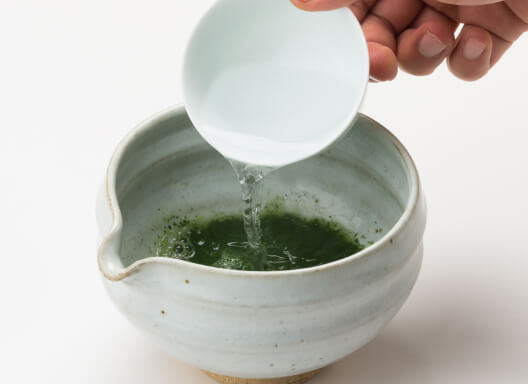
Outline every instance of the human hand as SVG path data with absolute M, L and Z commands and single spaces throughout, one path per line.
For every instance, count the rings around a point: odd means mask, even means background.
M 371 67 L 371 77 L 376 80 L 387 81 L 395 78 L 399 68 L 414 75 L 429 75 L 447 58 L 448 68 L 459 78 L 470 81 L 479 79 L 487 73 L 497 62 L 507 50 L 528 28 L 528 0 L 336 0 L 291 0 L 294 5 L 306 11 L 321 11 L 349 7 L 361 23 L 368 43 Z M 455 41 L 454 34 L 460 23 L 465 25 Z

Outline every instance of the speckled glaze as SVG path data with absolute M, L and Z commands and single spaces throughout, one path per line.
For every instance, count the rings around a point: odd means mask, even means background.
M 319 267 L 281 272 L 252 272 L 223 270 L 173 259 L 150 257 L 148 244 L 156 232 L 156 224 L 169 214 L 204 216 L 238 212 L 241 206 L 239 189 L 234 174 L 225 160 L 203 141 L 195 130 L 182 107 L 176 107 L 150 118 L 134 130 L 120 143 L 113 156 L 97 201 L 97 218 L 99 230 L 98 261 L 106 289 L 115 304 L 127 318 L 176 358 L 217 375 L 257 379 L 294 376 L 319 369 L 351 353 L 371 340 L 396 313 L 409 295 L 419 272 L 423 253 L 422 241 L 426 217 L 426 207 L 415 166 L 403 146 L 386 129 L 363 115 L 345 137 L 317 156 L 273 172 L 266 181 L 265 203 L 280 197 L 283 208 L 312 216 L 330 217 L 375 243 L 357 254 Z

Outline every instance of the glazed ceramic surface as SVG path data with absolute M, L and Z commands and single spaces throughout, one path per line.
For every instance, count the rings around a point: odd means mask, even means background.
M 279 200 L 284 208 L 307 216 L 330 217 L 375 243 L 356 255 L 318 267 L 282 272 L 249 272 L 217 269 L 180 260 L 152 257 L 151 244 L 163 218 L 170 215 L 209 216 L 225 213 L 238 213 L 241 207 L 239 187 L 234 173 L 226 161 L 202 139 L 193 127 L 184 109 L 179 107 L 162 113 L 144 122 L 120 143 L 109 165 L 105 183 L 98 197 L 97 216 L 100 235 L 98 262 L 107 291 L 115 304 L 127 318 L 177 359 L 218 374 L 249 378 L 267 378 L 291 376 L 323 367 L 347 355 L 371 340 L 396 313 L 408 296 L 418 275 L 423 253 L 422 241 L 426 215 L 424 198 L 414 164 L 405 149 L 390 133 L 374 121 L 361 116 L 345 137 L 317 156 L 276 171 L 265 180 L 265 203 Z
M 356 116 L 365 92 L 369 76 L 369 60 L 367 44 L 360 25 L 349 8 L 326 12 L 302 12 L 287 0 L 250 1 L 244 0 L 219 0 L 200 21 L 189 42 L 185 55 L 183 75 L 183 92 L 186 108 L 195 126 L 209 143 L 227 157 L 246 163 L 268 166 L 280 166 L 304 159 L 324 149 L 344 133 Z

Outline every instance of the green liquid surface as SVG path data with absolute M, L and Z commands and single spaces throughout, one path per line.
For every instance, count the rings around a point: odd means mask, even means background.
M 308 219 L 288 213 L 263 214 L 261 220 L 263 248 L 255 249 L 248 243 L 242 217 L 234 216 L 221 217 L 206 221 L 201 220 L 191 221 L 184 219 L 169 219 L 156 243 L 156 255 L 185 260 L 196 263 L 221 268 L 254 271 L 262 270 L 267 271 L 290 270 L 317 266 L 344 258 L 358 252 L 364 248 L 355 234 L 351 234 L 338 224 L 321 219 Z

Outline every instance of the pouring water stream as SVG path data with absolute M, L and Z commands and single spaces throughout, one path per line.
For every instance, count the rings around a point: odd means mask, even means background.
M 290 2 L 277 0 L 265 2 L 234 0 L 218 0 L 199 22 L 192 35 L 185 53 L 183 69 L 183 96 L 189 117 L 204 139 L 230 161 L 241 185 L 244 222 L 249 247 L 263 256 L 267 253 L 261 239 L 260 215 L 262 204 L 263 178 L 272 170 L 310 157 L 322 151 L 345 133 L 356 116 L 364 96 L 369 76 L 369 60 L 367 44 L 360 24 L 349 9 L 320 13 L 308 13 L 295 8 Z

